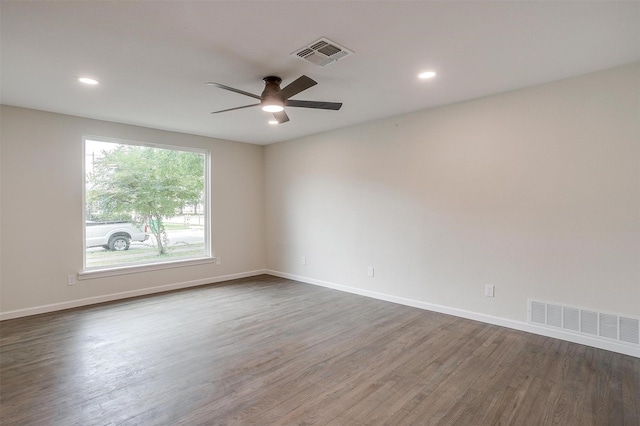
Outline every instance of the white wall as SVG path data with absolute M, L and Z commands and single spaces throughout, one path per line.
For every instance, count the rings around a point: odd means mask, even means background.
M 263 160 L 263 148 L 258 146 L 25 109 L 1 106 L 1 241 L 0 311 L 7 317 L 22 313 L 29 313 L 109 299 L 109 295 L 132 295 L 183 284 L 204 283 L 223 277 L 235 276 L 263 270 L 265 266 Z M 208 264 L 79 281 L 75 286 L 67 286 L 67 276 L 81 271 L 84 247 L 82 233 L 83 135 L 92 135 L 163 144 L 203 148 L 211 151 L 212 225 L 212 246 L 215 254 L 222 257 L 223 265 Z
M 452 308 L 515 321 L 526 321 L 528 297 L 639 317 L 640 313 L 640 65 L 636 64 L 574 78 L 268 146 L 265 153 L 267 244 L 267 268 L 285 275 Z M 495 299 L 484 297 L 484 284 L 496 285 Z M 367 277 L 367 266 L 375 266 L 375 277 Z

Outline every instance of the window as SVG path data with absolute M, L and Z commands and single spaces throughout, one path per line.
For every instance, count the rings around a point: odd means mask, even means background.
M 208 209 L 209 167 L 209 153 L 201 150 L 91 138 L 85 138 L 84 235 L 85 245 L 84 270 L 89 271 L 210 258 Z

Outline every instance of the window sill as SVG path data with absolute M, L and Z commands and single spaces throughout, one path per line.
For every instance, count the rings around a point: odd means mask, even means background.
M 179 268 L 205 264 L 216 264 L 216 257 L 206 257 L 208 258 L 203 258 L 184 260 L 180 261 L 151 264 L 124 266 L 111 269 L 101 269 L 89 270 L 78 273 L 78 280 L 87 280 L 99 278 L 131 274 L 154 271 L 166 269 Z

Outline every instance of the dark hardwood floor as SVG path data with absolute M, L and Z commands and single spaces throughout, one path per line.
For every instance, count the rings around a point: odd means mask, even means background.
M 267 276 L 259 277 L 8 321 L 0 323 L 0 417 L 5 425 L 428 425 L 640 425 L 640 359 L 567 342 Z

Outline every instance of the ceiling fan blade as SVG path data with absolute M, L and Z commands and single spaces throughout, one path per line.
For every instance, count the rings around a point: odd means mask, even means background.
M 287 122 L 289 119 L 288 115 L 283 111 L 279 112 L 273 113 L 274 117 L 278 122 L 280 124 Z
M 257 103 L 259 104 L 254 104 L 237 107 L 228 109 L 211 112 L 211 114 L 215 114 L 224 112 L 231 111 L 235 110 L 242 109 L 255 106 L 259 106 L 261 104 Z
M 206 85 L 214 86 L 223 89 L 230 91 L 248 96 L 256 99 L 261 100 L 261 97 L 257 95 L 227 86 L 218 83 L 212 82 L 207 82 Z
M 320 109 L 335 110 L 339 110 L 343 103 L 330 102 L 316 101 L 294 100 L 285 100 L 285 106 L 295 107 L 310 108 Z
M 285 100 L 313 86 L 317 84 L 317 82 L 307 76 L 303 75 L 282 89 L 279 93 Z

